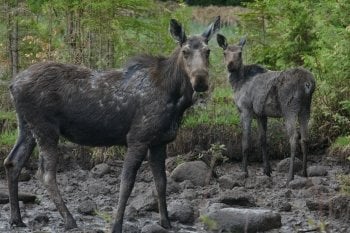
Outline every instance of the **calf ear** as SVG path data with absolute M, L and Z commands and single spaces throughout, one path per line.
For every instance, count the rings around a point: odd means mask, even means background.
M 217 16 L 214 21 L 214 22 L 209 25 L 208 27 L 202 34 L 203 37 L 206 38 L 207 43 L 212 37 L 220 28 L 220 16 Z
M 219 46 L 225 50 L 226 50 L 227 46 L 228 46 L 227 41 L 225 37 L 226 36 L 220 35 L 222 34 L 217 34 L 217 42 Z
M 239 42 L 239 46 L 243 47 L 245 45 L 246 41 L 246 37 L 242 37 L 244 38 L 241 38 Z
M 176 21 L 175 19 L 171 19 L 170 22 L 170 29 L 169 29 L 172 36 L 180 45 L 181 46 L 186 40 L 186 36 L 184 30 L 181 25 L 181 24 Z

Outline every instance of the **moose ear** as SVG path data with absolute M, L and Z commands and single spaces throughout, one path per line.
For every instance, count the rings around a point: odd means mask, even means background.
M 220 28 L 220 16 L 217 16 L 214 21 L 214 22 L 210 24 L 206 30 L 202 34 L 203 37 L 206 38 L 207 43 L 212 37 Z
M 246 41 L 246 37 L 242 37 L 244 38 L 241 38 L 239 42 L 239 46 L 243 47 L 245 45 Z
M 181 24 L 176 21 L 175 19 L 171 19 L 170 22 L 170 29 L 169 29 L 172 36 L 178 43 L 179 41 L 180 47 L 186 40 L 186 36 L 184 30 L 181 25 Z
M 228 46 L 227 41 L 225 37 L 226 36 L 220 35 L 222 34 L 217 34 L 217 42 L 219 46 L 225 50 L 226 50 L 227 46 Z

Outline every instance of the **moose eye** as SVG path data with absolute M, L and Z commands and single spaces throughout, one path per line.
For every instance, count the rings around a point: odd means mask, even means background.
M 206 50 L 206 57 L 208 58 L 210 54 L 210 50 Z
M 190 53 L 188 50 L 183 50 L 182 52 L 184 57 L 187 58 L 189 57 Z

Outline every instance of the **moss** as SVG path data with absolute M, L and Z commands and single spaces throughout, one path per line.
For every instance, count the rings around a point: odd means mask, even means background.
M 4 132 L 0 134 L 0 146 L 5 147 L 11 147 L 15 144 L 17 137 L 17 130 L 14 130 L 10 131 L 4 131 Z

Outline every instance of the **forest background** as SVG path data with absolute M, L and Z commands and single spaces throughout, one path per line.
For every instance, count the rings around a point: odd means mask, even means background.
M 17 134 L 16 118 L 8 90 L 8 85 L 18 72 L 37 62 L 50 60 L 81 65 L 99 70 L 122 67 L 132 56 L 142 53 L 157 55 L 169 55 L 176 46 L 168 31 L 169 20 L 174 17 L 181 22 L 190 34 L 200 33 L 216 15 L 222 15 L 222 33 L 227 37 L 230 43 L 235 43 L 244 35 L 248 40 L 243 57 L 246 63 L 259 63 L 272 70 L 279 70 L 302 65 L 313 72 L 317 81 L 317 88 L 313 99 L 310 125 L 311 129 L 311 140 L 318 146 L 324 145 L 343 155 L 344 159 L 349 159 L 350 145 L 350 0 L 258 0 L 254 1 L 222 0 L 218 1 L 202 0 L 172 1 L 138 0 L 1 0 L 0 7 L 0 158 L 6 156 L 15 142 Z M 211 86 L 209 92 L 199 97 L 201 103 L 187 111 L 177 140 L 190 141 L 192 146 L 205 137 L 210 137 L 203 143 L 205 147 L 213 143 L 223 144 L 226 138 L 231 137 L 233 132 L 239 134 L 239 117 L 232 101 L 232 90 L 228 82 L 221 51 L 214 38 L 210 43 L 212 51 L 210 59 L 211 67 Z M 92 154 L 105 157 L 125 150 L 117 147 L 112 149 L 90 149 Z M 177 150 L 181 152 L 192 150 L 191 146 L 183 149 L 178 146 L 186 143 L 177 143 Z

